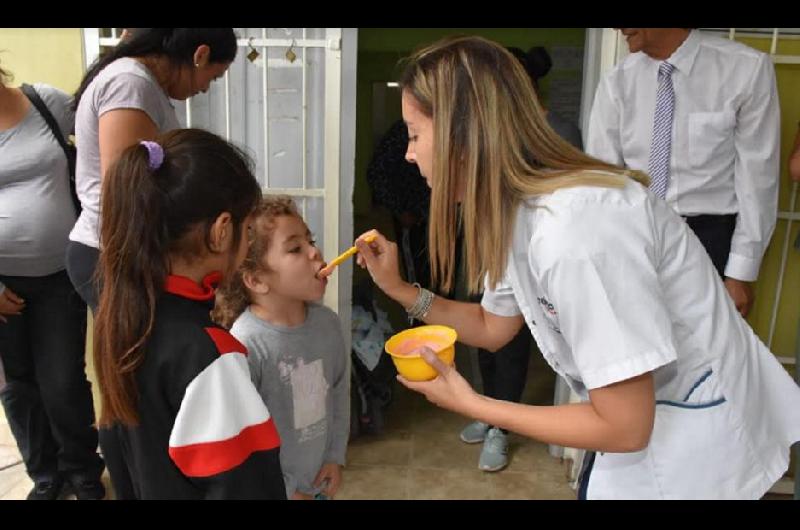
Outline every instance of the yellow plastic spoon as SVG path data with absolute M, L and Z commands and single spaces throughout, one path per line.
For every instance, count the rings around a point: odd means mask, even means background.
M 319 271 L 318 275 L 321 277 L 325 277 L 331 274 L 334 268 L 336 267 L 358 252 L 358 247 L 353 246 L 334 259 L 325 267 Z M 376 239 L 376 235 L 368 235 L 363 239 L 368 243 L 370 243 Z

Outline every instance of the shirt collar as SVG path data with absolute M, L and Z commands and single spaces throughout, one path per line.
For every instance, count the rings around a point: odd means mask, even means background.
M 701 37 L 700 33 L 696 30 L 691 30 L 688 36 L 680 46 L 673 53 L 666 61 L 673 65 L 676 69 L 686 76 L 690 73 L 696 58 L 699 48 Z
M 222 273 L 218 271 L 214 271 L 205 276 L 199 284 L 187 277 L 176 275 L 168 275 L 164 283 L 164 290 L 169 293 L 193 300 L 202 301 L 208 301 L 214 299 L 216 285 L 222 280 Z

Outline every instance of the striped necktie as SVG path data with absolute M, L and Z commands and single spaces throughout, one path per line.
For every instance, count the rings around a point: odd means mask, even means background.
M 674 105 L 674 93 L 671 75 L 675 67 L 667 62 L 662 62 L 659 68 L 658 75 L 658 86 L 653 126 L 653 131 L 649 162 L 649 174 L 651 178 L 650 187 L 658 197 L 665 198 L 667 188 L 669 181 L 671 150 L 671 139 Z

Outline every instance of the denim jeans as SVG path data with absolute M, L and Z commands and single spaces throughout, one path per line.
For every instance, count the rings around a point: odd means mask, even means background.
M 35 482 L 54 479 L 57 475 L 98 480 L 105 465 L 97 453 L 98 441 L 91 390 L 85 371 L 86 306 L 74 289 L 64 270 L 51 275 L 40 277 L 0 276 L 0 280 L 26 302 L 22 314 L 8 316 L 8 322 L 0 325 L 0 352 L 7 382 L 0 395 L 9 424 L 25 463 L 28 474 Z
M 85 303 L 89 306 L 94 314 L 98 306 L 100 289 L 96 282 L 94 277 L 98 262 L 99 254 L 99 250 L 93 247 L 72 241 L 68 243 L 66 254 L 66 266 L 70 281 Z

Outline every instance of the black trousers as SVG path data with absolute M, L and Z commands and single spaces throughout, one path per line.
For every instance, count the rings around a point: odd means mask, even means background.
M 729 215 L 703 215 L 684 217 L 686 222 L 696 235 L 705 248 L 720 276 L 724 278 L 724 271 L 729 255 L 737 217 L 734 213 Z
M 20 315 L 9 316 L 6 324 L 0 323 L 0 352 L 7 382 L 0 395 L 10 427 L 24 460 L 28 474 L 35 482 L 54 479 L 58 475 L 82 479 L 99 479 L 104 467 L 103 461 L 97 453 L 98 441 L 91 390 L 85 371 L 86 306 L 75 291 L 65 271 L 42 277 L 0 276 L 2 282 L 25 301 L 25 307 Z
M 478 360 L 484 395 L 496 399 L 519 403 L 525 387 L 531 353 L 532 335 L 530 330 L 524 323 L 518 333 L 505 345 L 495 352 L 478 348 Z M 475 295 L 471 297 L 471 301 L 480 303 L 482 295 Z M 504 428 L 503 432 L 508 433 Z
M 69 278 L 72 284 L 83 300 L 91 309 L 94 314 L 98 306 L 100 289 L 95 280 L 94 275 L 97 267 L 99 256 L 99 250 L 95 248 L 73 241 L 69 241 L 66 252 L 66 267 Z
M 483 349 L 478 349 L 478 358 L 484 392 L 486 396 L 505 401 L 519 402 L 524 391 L 531 352 L 532 335 L 528 327 L 524 324 L 515 337 L 508 343 L 494 353 Z

